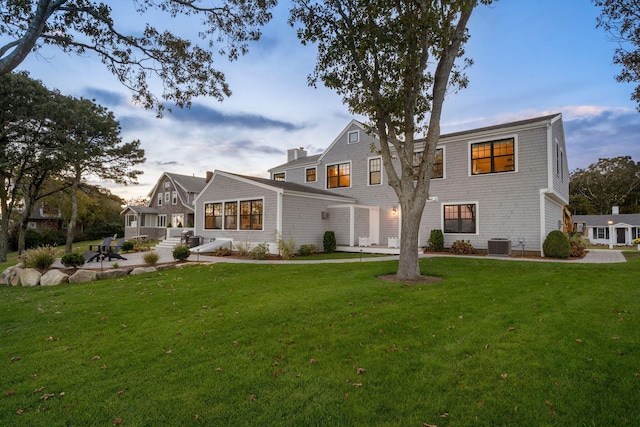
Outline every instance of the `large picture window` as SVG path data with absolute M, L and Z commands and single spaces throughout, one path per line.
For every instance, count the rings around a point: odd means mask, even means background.
M 368 185 L 377 185 L 381 184 L 381 178 L 382 162 L 381 158 L 373 158 L 369 160 L 369 180 Z
M 335 188 L 350 187 L 350 163 L 344 163 L 328 166 L 327 167 L 327 188 Z
M 473 175 L 493 173 L 509 172 L 515 170 L 515 159 L 514 155 L 515 151 L 515 143 L 513 138 L 480 143 L 475 143 L 471 145 L 471 166 Z
M 262 200 L 250 200 L 248 201 L 240 201 L 240 230 L 262 230 L 263 206 Z
M 237 230 L 237 202 L 226 202 L 224 205 L 224 216 L 225 220 L 224 225 L 225 230 Z
M 204 229 L 222 229 L 222 203 L 207 203 L 204 207 L 205 212 L 204 219 L 205 220 L 204 225 Z
M 444 205 L 444 233 L 476 233 L 476 204 L 459 204 L 457 205 Z

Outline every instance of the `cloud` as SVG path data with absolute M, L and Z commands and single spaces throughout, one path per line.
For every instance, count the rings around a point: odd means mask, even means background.
M 239 127 L 247 129 L 279 129 L 289 131 L 293 131 L 302 129 L 304 125 L 298 125 L 290 122 L 272 119 L 262 115 L 250 113 L 228 113 L 200 104 L 193 104 L 190 108 L 186 109 L 174 108 L 172 112 L 166 115 L 167 119 L 183 122 L 193 123 L 197 125 L 212 127 Z
M 128 104 L 128 98 L 121 93 L 98 88 L 96 87 L 85 87 L 82 92 L 82 96 L 91 99 L 95 99 L 97 103 L 104 106 L 108 106 L 113 107 L 120 106 Z

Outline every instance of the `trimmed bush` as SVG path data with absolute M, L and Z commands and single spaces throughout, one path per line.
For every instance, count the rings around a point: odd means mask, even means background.
M 312 244 L 304 244 L 306 245 L 301 245 L 298 252 L 300 256 L 306 256 L 311 255 L 317 252 L 318 252 L 318 248 L 316 245 Z
M 545 257 L 565 259 L 569 258 L 571 254 L 571 246 L 568 238 L 562 231 L 558 230 L 554 230 L 549 233 L 545 239 L 543 245 L 543 249 Z
M 468 255 L 478 253 L 472 245 L 470 241 L 457 240 L 453 242 L 453 243 L 449 251 L 450 253 Z
M 187 259 L 190 255 L 190 250 L 188 246 L 184 245 L 180 245 L 173 250 L 173 256 L 174 260 L 181 261 Z
M 61 259 L 61 262 L 65 267 L 74 268 L 81 266 L 85 263 L 85 259 L 84 259 L 83 255 L 77 252 L 73 252 L 65 254 Z
M 444 238 L 442 230 L 438 229 L 433 229 L 435 230 L 431 230 L 430 234 L 428 250 L 432 252 L 440 252 L 444 250 Z
M 42 270 L 49 268 L 55 260 L 57 253 L 56 248 L 49 246 L 41 246 L 41 247 L 30 249 L 25 251 L 21 256 L 24 261 L 26 267 L 34 268 Z
M 130 241 L 124 241 L 122 245 L 122 251 L 131 251 L 133 250 L 135 246 L 134 242 Z
M 324 252 L 328 253 L 332 253 L 335 252 L 336 248 L 336 240 L 334 231 L 325 231 L 323 238 L 323 246 Z
M 257 245 L 249 252 L 250 258 L 259 260 L 263 260 L 267 258 L 267 256 L 269 253 L 269 244 L 265 242 L 266 243 L 261 243 Z
M 145 263 L 145 264 L 153 266 L 154 265 L 158 262 L 159 258 L 159 256 L 156 252 L 152 251 L 147 253 L 142 257 Z

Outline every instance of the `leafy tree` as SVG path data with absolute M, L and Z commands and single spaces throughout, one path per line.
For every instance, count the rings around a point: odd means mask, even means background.
M 54 149 L 55 139 L 51 137 L 51 124 L 48 118 L 48 111 L 56 107 L 56 93 L 50 91 L 38 81 L 30 79 L 25 72 L 0 76 L 0 261 L 5 261 L 8 247 L 7 239 L 11 217 L 19 211 L 23 213 L 18 217 L 17 226 L 22 232 L 21 247 L 24 247 L 24 224 L 33 204 L 37 199 L 42 186 L 52 171 L 61 165 Z
M 597 26 L 606 30 L 619 45 L 614 54 L 613 61 L 622 67 L 622 72 L 615 77 L 619 82 L 638 83 L 630 98 L 638 103 L 637 108 L 640 112 L 640 3 L 636 0 L 594 0 L 595 5 L 602 8 L 602 12 L 597 21 Z
M 189 106 L 193 97 L 201 95 L 214 97 L 220 100 L 231 94 L 223 73 L 213 67 L 214 50 L 232 60 L 247 52 L 249 42 L 258 40 L 261 34 L 260 27 L 271 19 L 270 9 L 276 4 L 276 0 L 141 0 L 109 2 L 86 0 L 16 0 L 0 2 L 0 35 L 12 40 L 0 46 L 0 76 L 11 72 L 30 54 L 38 51 L 45 45 L 54 45 L 68 53 L 83 55 L 88 51 L 94 51 L 122 84 L 133 92 L 133 100 L 147 108 L 157 108 L 160 115 L 164 108 L 149 86 L 149 79 L 155 76 L 161 80 L 163 89 L 162 98 L 174 102 L 180 107 Z M 166 29 L 145 22 L 145 16 L 155 12 L 162 18 L 200 20 L 191 28 L 201 28 L 197 34 L 206 44 L 201 46 L 190 41 L 193 35 L 180 36 Z M 123 9 L 132 8 L 141 16 L 137 21 L 142 25 L 127 32 L 113 18 L 112 7 Z
M 383 163 L 391 186 L 395 191 L 402 209 L 400 258 L 397 276 L 402 279 L 412 279 L 420 276 L 417 247 L 419 225 L 428 195 L 433 162 L 440 133 L 440 121 L 445 94 L 466 86 L 467 80 L 461 68 L 454 63 L 464 55 L 464 44 L 468 38 L 467 23 L 477 3 L 490 4 L 492 0 L 350 0 L 294 0 L 290 22 L 294 26 L 299 22 L 298 36 L 303 44 L 315 44 L 318 50 L 316 67 L 309 80 L 313 86 L 320 81 L 340 94 L 352 113 L 368 118 L 370 130 L 378 136 Z M 416 134 L 424 132 L 424 148 L 415 176 L 413 160 L 416 149 Z M 391 159 L 395 153 L 400 166 L 397 170 Z
M 606 214 L 611 212 L 612 206 L 619 206 L 621 211 L 636 212 L 638 208 L 637 201 L 637 195 L 640 188 L 640 164 L 636 163 L 631 156 L 621 156 L 613 158 L 600 159 L 595 163 L 591 164 L 585 169 L 578 169 L 572 172 L 570 179 L 570 205 L 573 213 L 584 214 Z
M 136 140 L 128 143 L 123 143 L 120 136 L 120 125 L 115 119 L 113 113 L 89 100 L 70 97 L 59 97 L 59 113 L 52 118 L 60 129 L 60 151 L 66 159 L 66 167 L 62 175 L 70 184 L 71 211 L 67 233 L 66 252 L 71 252 L 75 228 L 78 216 L 78 191 L 83 180 L 88 175 L 92 175 L 103 181 L 111 181 L 122 184 L 134 183 L 141 171 L 131 168 L 144 162 L 144 151 L 140 147 L 140 141 Z

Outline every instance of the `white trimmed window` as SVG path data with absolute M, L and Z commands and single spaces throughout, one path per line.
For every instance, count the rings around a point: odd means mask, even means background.
M 166 227 L 167 223 L 167 215 L 165 214 L 161 214 L 157 216 L 157 227 Z
M 164 202 L 169 203 L 170 201 L 170 192 L 165 192 L 164 195 Z
M 476 204 L 459 204 L 443 205 L 444 233 L 456 233 L 475 234 L 477 231 Z
M 305 182 L 316 182 L 317 178 L 317 171 L 315 167 L 313 168 L 307 168 L 305 171 Z
M 348 161 L 347 163 L 336 164 L 327 166 L 327 188 L 343 188 L 350 187 L 351 165 Z
M 157 202 L 157 206 L 162 206 L 163 202 L 163 194 L 161 193 L 158 194 Z
M 178 203 L 178 195 L 177 191 L 173 191 L 172 194 L 172 205 L 177 205 Z
M 348 144 L 350 144 L 359 142 L 359 131 L 355 130 L 357 131 L 352 131 L 348 133 Z

